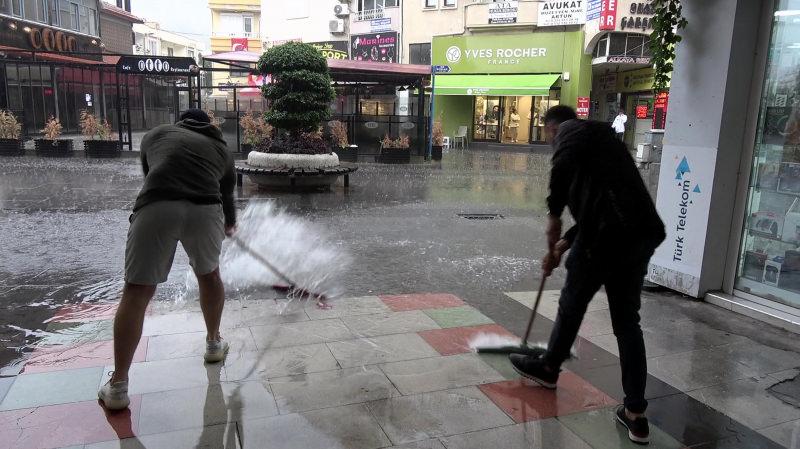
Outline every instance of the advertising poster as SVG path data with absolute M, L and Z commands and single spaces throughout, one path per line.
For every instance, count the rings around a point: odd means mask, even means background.
M 618 5 L 618 0 L 602 0 L 601 7 L 599 30 L 615 30 L 616 28 L 617 9 Z
M 560 0 L 543 0 L 539 5 L 539 17 L 537 25 L 540 27 L 555 26 L 576 25 L 585 24 L 587 19 L 586 0 L 570 0 L 566 1 Z
M 490 4 L 488 10 L 488 24 L 511 24 L 517 22 L 518 12 L 518 1 L 508 1 L 504 2 L 495 2 Z
M 577 97 L 577 105 L 576 112 L 579 118 L 586 118 L 589 116 L 590 104 L 590 97 Z
M 326 41 L 322 42 L 309 43 L 313 46 L 327 59 L 333 59 L 344 60 L 349 59 L 348 45 L 348 41 Z
M 601 13 L 601 6 L 602 0 L 588 0 L 587 5 L 587 15 L 586 19 L 589 21 L 594 20 L 599 18 Z
M 374 33 L 351 36 L 350 54 L 350 58 L 354 60 L 392 63 L 397 62 L 397 52 L 398 32 L 391 32 L 387 33 Z

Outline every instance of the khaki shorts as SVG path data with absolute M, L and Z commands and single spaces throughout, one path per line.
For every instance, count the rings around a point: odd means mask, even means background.
M 221 204 L 200 205 L 185 201 L 161 201 L 148 204 L 131 215 L 125 255 L 125 282 L 142 285 L 156 285 L 167 280 L 173 261 L 179 240 L 189 257 L 190 264 L 197 275 L 204 275 L 212 272 L 218 268 L 221 249 L 224 238 L 224 220 Z

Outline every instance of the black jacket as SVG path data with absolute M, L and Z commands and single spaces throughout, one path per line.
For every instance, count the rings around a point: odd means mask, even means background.
M 235 185 L 234 163 L 219 129 L 212 125 L 188 119 L 173 125 L 160 125 L 144 135 L 141 146 L 141 160 L 145 177 L 144 185 L 138 196 L 133 210 L 136 211 L 154 201 L 185 200 L 198 204 L 222 204 L 227 227 L 236 223 L 235 208 L 233 196 Z
M 567 206 L 577 224 L 564 235 L 566 239 L 587 250 L 625 246 L 643 246 L 648 250 L 654 250 L 665 238 L 664 226 L 631 155 L 624 144 L 615 137 L 613 130 L 606 122 L 571 120 L 561 124 L 553 144 L 554 150 L 550 183 L 550 194 L 547 200 L 551 215 L 560 217 Z

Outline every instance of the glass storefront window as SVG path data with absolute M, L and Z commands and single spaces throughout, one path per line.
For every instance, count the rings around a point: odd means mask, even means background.
M 747 211 L 735 289 L 800 309 L 800 0 L 780 0 L 774 16 L 765 81 L 763 88 L 747 206 Z

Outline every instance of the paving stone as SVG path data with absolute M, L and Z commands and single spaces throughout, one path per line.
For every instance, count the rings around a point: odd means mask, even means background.
M 198 356 L 202 356 L 205 352 L 207 332 L 201 332 L 154 336 L 150 338 L 147 350 L 147 361 L 151 361 Z M 249 351 L 253 351 L 257 349 L 252 335 L 249 328 L 235 328 L 221 331 L 222 338 L 230 344 L 229 355 Z
M 225 362 L 225 380 L 229 381 L 252 380 L 264 380 L 277 377 L 333 370 L 338 369 L 339 365 L 325 344 L 319 344 L 271 349 L 260 351 L 237 354 L 229 354 Z
M 377 366 L 373 366 L 314 373 L 271 379 L 269 383 L 281 413 L 298 412 L 359 403 L 398 396 L 400 394 Z
M 134 394 L 141 394 L 198 387 L 204 387 L 210 384 L 216 384 L 220 382 L 223 368 L 222 364 L 206 364 L 202 357 L 189 357 L 178 359 L 172 359 L 138 363 L 133 364 L 129 373 L 129 393 Z M 113 367 L 106 367 L 106 373 L 113 371 Z
M 507 354 L 499 354 L 483 353 L 478 355 L 481 359 L 499 373 L 507 380 L 517 379 L 521 377 L 514 369 L 510 362 Z
M 487 364 L 476 354 L 459 354 L 457 355 L 399 362 L 381 365 L 381 369 L 402 394 L 406 395 L 441 390 L 445 390 L 488 383 L 501 381 L 505 379 L 502 375 Z
M 321 309 L 317 307 L 307 307 L 305 311 L 308 316 L 313 320 L 321 319 L 338 318 L 349 316 L 369 315 L 388 312 L 391 310 L 376 296 L 365 296 L 367 297 L 345 298 L 331 301 L 332 309 Z
M 9 390 L 0 406 L 0 410 L 10 410 L 91 400 L 97 398 L 97 389 L 103 373 L 103 367 L 92 367 L 79 369 L 33 374 L 19 375 Z
M 273 300 L 233 301 L 232 308 L 227 302 L 224 310 L 221 325 L 221 329 L 239 328 L 260 325 L 270 325 L 290 323 L 305 321 L 310 320 L 303 309 L 281 312 L 280 305 Z
M 683 391 L 689 391 L 757 375 L 758 371 L 727 357 L 715 348 L 706 349 L 652 358 L 648 360 L 648 371 L 663 381 Z
M 391 446 L 391 448 L 396 449 L 448 449 L 437 439 L 432 439 L 430 440 L 420 441 L 411 443 L 394 446 Z
M 788 448 L 796 448 L 800 447 L 800 420 L 795 420 L 758 430 L 760 433 L 776 443 Z
M 368 406 L 383 429 L 394 444 L 399 444 L 503 426 L 514 423 L 482 393 L 475 387 L 463 388 L 388 399 L 372 402 Z
M 37 347 L 25 361 L 23 373 L 27 374 L 93 367 L 103 367 L 109 364 L 113 364 L 113 341 L 108 341 L 84 343 L 76 346 Z M 140 362 L 145 360 L 148 346 L 148 337 L 143 337 L 134 353 L 133 362 Z
M 643 447 L 630 441 L 627 430 L 617 422 L 615 415 L 615 408 L 606 408 L 597 410 L 560 417 L 557 419 L 585 441 L 589 443 L 592 448 L 597 449 L 617 448 L 622 449 L 634 449 Z M 685 446 L 670 436 L 656 426 L 650 424 L 650 444 L 646 447 L 656 449 L 679 449 Z
M 624 397 L 621 380 L 621 369 L 619 365 L 604 366 L 581 371 L 580 376 L 597 388 L 622 403 Z M 651 399 L 680 393 L 680 390 L 666 383 L 654 376 L 648 375 L 645 394 L 645 399 Z
M 327 344 L 333 355 L 339 363 L 344 368 L 383 363 L 426 358 L 440 355 L 416 333 L 408 334 L 401 334 L 389 335 L 330 343 Z
M 555 419 L 546 419 L 539 421 L 526 423 L 469 433 L 443 438 L 444 443 L 448 449 L 482 449 L 491 448 L 514 449 L 553 449 L 557 448 L 572 449 L 590 449 L 591 447 L 574 434 L 571 430 Z
M 201 312 L 187 312 L 185 313 L 176 313 L 149 315 L 145 317 L 143 331 L 144 336 L 180 334 L 195 332 L 206 332 L 205 321 Z
M 434 309 L 425 310 L 424 313 L 430 317 L 442 328 L 446 328 L 472 326 L 487 324 L 493 324 L 492 320 L 481 313 L 475 308 L 468 306 Z
M 785 403 L 765 390 L 778 382 L 774 378 L 766 376 L 758 378 L 747 378 L 689 392 L 690 396 L 731 417 L 743 424 L 753 429 L 759 429 L 783 423 L 789 421 L 800 419 L 800 410 Z
M 420 336 L 423 338 L 442 355 L 450 355 L 471 352 L 470 342 L 476 337 L 482 334 L 493 334 L 516 338 L 513 334 L 501 326 L 494 324 L 486 325 L 466 327 L 461 327 L 445 329 L 437 329 L 419 332 Z
M 60 323 L 52 322 L 47 325 L 47 334 L 36 344 L 43 347 L 66 346 L 77 346 L 83 344 L 101 341 L 113 340 L 113 320 L 101 320 L 79 324 L 73 323 Z
M 267 441 L 269 449 L 375 449 L 390 446 L 390 442 L 365 405 L 359 404 L 313 411 L 304 413 L 284 415 L 265 419 L 245 421 L 241 423 L 241 435 L 244 449 L 263 449 Z
M 339 318 L 335 319 L 317 320 L 287 324 L 250 327 L 258 349 L 271 349 L 284 347 L 297 346 L 353 339 L 355 337 Z
M 457 307 L 466 305 L 461 299 L 451 294 L 443 293 L 423 293 L 419 294 L 389 295 L 379 297 L 392 310 L 396 312 L 414 310 L 434 309 L 439 308 Z
M 16 379 L 16 376 L 11 376 L 9 377 L 0 377 L 0 403 L 1 405 L 7 393 Z
M 110 441 L 101 443 L 86 445 L 84 449 L 172 449 L 181 448 L 204 449 L 236 449 L 241 447 L 238 441 L 236 423 L 224 424 L 157 434 L 140 436 L 116 441 Z
M 361 337 L 368 337 L 424 331 L 439 328 L 438 324 L 422 311 L 409 311 L 407 312 L 392 312 L 380 314 L 359 316 L 345 317 L 341 319 L 354 335 Z
M 747 339 L 739 342 L 719 347 L 718 351 L 730 359 L 735 360 L 762 375 L 790 369 L 800 366 L 800 353 L 778 349 L 768 346 Z

